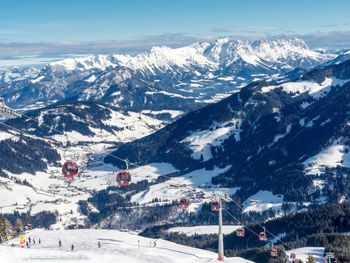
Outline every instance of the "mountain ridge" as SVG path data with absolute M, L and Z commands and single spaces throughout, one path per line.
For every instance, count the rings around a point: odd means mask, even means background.
M 241 41 L 228 38 L 222 38 L 209 42 L 199 42 L 181 48 L 155 47 L 148 52 L 144 52 L 133 56 L 127 55 L 92 55 L 85 57 L 64 59 L 44 66 L 34 78 L 32 73 L 26 78 L 13 78 L 3 84 L 5 88 L 0 91 L 0 96 L 4 97 L 8 105 L 15 108 L 41 107 L 58 102 L 79 100 L 84 101 L 89 100 L 135 111 L 150 110 L 183 110 L 187 112 L 228 96 L 252 81 L 259 81 L 269 78 L 278 78 L 297 67 L 310 68 L 335 58 L 335 54 L 310 50 L 301 39 L 283 37 L 272 40 Z

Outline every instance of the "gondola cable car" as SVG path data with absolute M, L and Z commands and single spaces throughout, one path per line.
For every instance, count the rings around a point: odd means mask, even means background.
M 218 212 L 220 210 L 221 206 L 221 202 L 216 200 L 215 200 L 211 202 L 211 211 L 214 212 Z
M 131 182 L 131 177 L 130 173 L 126 170 L 122 171 L 117 172 L 116 176 L 116 180 L 119 186 L 121 187 L 125 187 L 129 186 L 130 180 Z
M 266 241 L 267 239 L 266 231 L 264 227 L 264 231 L 259 233 L 259 240 L 262 241 Z
M 271 251 L 271 256 L 273 257 L 277 257 L 278 256 L 278 252 L 276 248 L 272 248 Z
M 131 180 L 131 176 L 129 171 L 128 170 L 128 161 L 126 160 L 124 160 L 126 164 L 126 169 L 122 171 L 118 171 L 116 174 L 116 178 L 117 184 L 121 187 L 125 187 L 129 186 L 129 184 Z
M 183 209 L 187 209 L 188 208 L 190 203 L 188 198 L 183 197 L 183 198 L 180 199 L 179 203 L 179 207 Z
M 62 173 L 64 177 L 64 178 L 71 179 L 77 176 L 79 171 L 78 166 L 75 161 L 65 161 L 65 162 L 62 167 Z
M 245 235 L 245 231 L 244 227 L 240 227 L 236 229 L 236 235 L 239 237 L 244 237 Z

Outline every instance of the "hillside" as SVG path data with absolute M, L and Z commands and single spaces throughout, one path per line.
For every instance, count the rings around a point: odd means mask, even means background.
M 188 171 L 204 169 L 224 169 L 220 175 L 213 178 L 212 183 L 219 186 L 235 187 L 239 189 L 236 193 L 243 201 L 262 190 L 269 191 L 271 196 L 278 194 L 284 195 L 284 201 L 309 201 L 319 197 L 320 190 L 330 198 L 331 194 L 325 187 L 329 189 L 334 186 L 330 175 L 332 169 L 339 176 L 348 169 L 348 156 L 349 139 L 347 106 L 349 102 L 350 76 L 350 61 L 313 70 L 293 81 L 252 83 L 239 92 L 221 101 L 190 113 L 155 133 L 136 141 L 121 146 L 113 153 L 140 164 L 156 162 L 167 162 L 173 164 L 179 170 Z M 336 193 L 346 199 L 349 193 L 345 191 Z M 105 162 L 119 164 L 107 156 Z M 315 178 L 315 173 L 321 176 Z
M 101 160 L 115 145 L 134 140 L 153 132 L 163 126 L 162 122 L 140 113 L 131 112 L 94 103 L 73 103 L 69 104 L 54 105 L 43 109 L 30 111 L 20 118 L 12 119 L 0 124 L 0 159 L 1 163 L 0 172 L 0 193 L 3 197 L 0 202 L 0 214 L 26 213 L 30 209 L 34 226 L 46 226 L 56 222 L 58 228 L 62 226 L 81 224 L 86 219 L 79 209 L 79 201 L 88 199 L 97 190 L 101 190 L 110 185 L 114 185 L 114 168 L 102 165 Z M 62 177 L 61 166 L 68 158 L 72 158 L 78 164 L 80 171 L 79 177 L 71 184 Z M 46 215 L 40 216 L 41 212 L 48 212 L 52 215 Z

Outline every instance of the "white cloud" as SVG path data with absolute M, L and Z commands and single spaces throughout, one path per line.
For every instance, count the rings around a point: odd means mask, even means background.
M 138 52 L 147 50 L 154 46 L 160 46 L 164 45 L 172 47 L 178 47 L 190 44 L 201 39 L 196 37 L 188 36 L 181 34 L 162 34 L 164 35 L 150 36 L 142 36 L 134 39 L 118 40 L 79 41 L 67 41 L 54 43 L 48 42 L 0 42 L 0 59 L 14 60 L 21 56 L 27 56 L 54 57 L 65 54 L 95 54 L 99 53 L 107 54 L 125 52 Z

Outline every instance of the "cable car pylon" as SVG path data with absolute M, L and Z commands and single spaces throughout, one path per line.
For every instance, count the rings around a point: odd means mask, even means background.
M 222 202 L 221 198 L 219 198 L 219 202 L 218 217 L 219 230 L 218 239 L 218 261 L 224 261 L 224 247 L 223 238 L 223 234 L 222 227 L 223 229 L 222 222 Z

